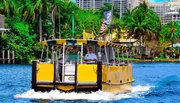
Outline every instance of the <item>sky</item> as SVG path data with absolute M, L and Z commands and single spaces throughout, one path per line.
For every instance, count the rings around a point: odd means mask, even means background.
M 76 0 L 71 0 L 72 2 L 76 2 Z
M 164 2 L 164 0 L 147 0 L 150 2 Z M 166 2 L 170 2 L 172 0 L 165 0 Z

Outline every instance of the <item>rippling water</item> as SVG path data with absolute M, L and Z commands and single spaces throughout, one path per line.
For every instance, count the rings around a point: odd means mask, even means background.
M 130 93 L 122 94 L 115 94 L 99 91 L 87 94 L 85 93 L 63 93 L 56 90 L 49 92 L 50 93 L 44 92 L 45 93 L 38 92 L 34 92 L 31 88 L 31 65 L 0 65 L 0 102 L 5 103 L 29 103 L 35 102 L 42 103 L 46 102 L 50 103 L 63 102 L 73 103 L 82 102 L 80 103 L 89 102 L 96 102 L 101 103 L 108 102 L 119 103 L 117 102 L 126 103 L 170 103 L 174 102 L 176 103 L 180 102 L 180 63 L 134 63 L 133 66 L 133 74 L 135 81 L 133 85 L 132 89 Z

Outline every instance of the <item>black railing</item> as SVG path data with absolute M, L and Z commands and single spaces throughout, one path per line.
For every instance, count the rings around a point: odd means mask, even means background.
M 78 92 L 78 85 L 77 76 L 77 72 L 78 66 L 77 68 L 78 64 L 77 66 L 77 60 L 75 63 L 75 70 L 74 83 L 75 81 L 74 86 L 75 92 Z
M 102 90 L 102 61 L 98 61 L 97 64 L 97 89 Z
M 37 65 L 37 61 L 32 61 L 32 82 L 31 80 L 32 85 L 32 89 L 36 89 L 36 85 L 37 79 L 36 79 Z

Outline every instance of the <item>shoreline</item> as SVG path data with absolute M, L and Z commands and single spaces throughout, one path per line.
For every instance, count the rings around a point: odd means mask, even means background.
M 180 58 L 179 60 L 154 60 L 146 59 L 142 59 L 140 60 L 131 60 L 129 61 L 136 62 L 180 62 Z
M 143 62 L 173 62 L 171 63 L 175 62 L 179 63 L 180 61 L 180 59 L 176 60 L 172 59 L 173 60 L 160 60 L 146 59 L 139 59 L 135 60 L 127 60 L 134 63 Z M 15 64 L 31 64 L 31 62 L 29 63 L 14 63 Z M 0 64 L 3 64 L 2 62 L 0 62 Z M 4 63 L 5 64 L 9 64 L 8 63 Z M 14 64 L 12 63 L 10 63 L 10 64 Z M 127 61 L 126 59 L 125 61 Z

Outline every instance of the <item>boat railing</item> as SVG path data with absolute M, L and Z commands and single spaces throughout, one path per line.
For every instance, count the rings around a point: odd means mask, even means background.
M 57 52 L 55 51 L 54 50 L 53 55 L 52 59 L 53 57 L 52 61 L 58 61 L 58 59 Z
M 81 53 L 79 52 L 78 52 L 77 59 L 77 63 L 78 65 L 80 61 L 80 57 Z

